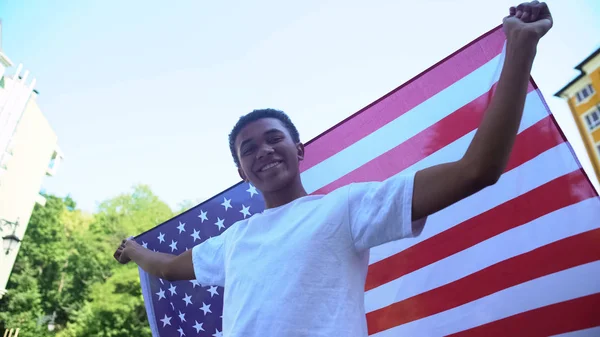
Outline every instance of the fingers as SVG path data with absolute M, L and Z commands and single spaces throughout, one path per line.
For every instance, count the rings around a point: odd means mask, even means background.
M 530 19 L 533 23 L 534 22 L 538 19 L 541 9 L 540 4 L 536 4 L 531 7 L 531 15 Z
M 127 244 L 127 242 L 133 240 L 134 236 L 131 236 L 126 239 L 122 240 L 121 243 L 113 255 L 113 256 L 119 263 L 124 264 L 128 263 L 130 260 L 128 257 L 123 255 L 123 253 Z
M 530 4 L 526 3 L 519 5 L 521 6 L 520 13 L 521 13 L 520 17 L 517 15 L 523 22 L 529 22 L 531 12 L 531 8 Z M 519 8 L 518 11 L 519 13 Z
M 130 259 L 123 255 L 123 249 L 120 247 L 114 254 L 113 256 L 119 263 L 124 264 L 128 263 L 130 260 Z
M 121 241 L 121 243 L 113 255 L 113 256 L 118 262 L 123 264 L 129 262 L 124 260 L 126 260 L 123 255 L 123 252 L 126 246 L 128 240 L 129 240 L 133 237 L 131 237 Z
M 544 2 L 543 2 L 538 5 L 539 9 L 538 19 L 548 19 L 552 20 L 551 14 L 548 5 Z
M 125 247 L 125 246 L 127 242 L 128 241 L 133 240 L 134 237 L 132 236 L 128 237 L 127 239 L 123 239 L 121 243 L 120 247 Z
M 520 19 L 521 18 L 523 14 L 524 4 L 521 4 L 516 7 L 516 11 L 515 16 Z
M 509 12 L 511 16 L 514 16 L 520 19 L 524 22 L 533 22 L 549 14 L 547 3 L 537 1 L 522 3 L 515 7 L 514 6 L 509 8 Z
M 122 254 L 122 248 L 120 248 L 116 250 L 113 256 L 116 260 L 120 262 L 120 258 Z

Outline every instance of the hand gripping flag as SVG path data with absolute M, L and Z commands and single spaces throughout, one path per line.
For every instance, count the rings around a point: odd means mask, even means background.
M 423 232 L 418 238 L 395 241 L 371 249 L 365 289 L 365 305 L 369 334 L 375 336 L 546 336 L 576 331 L 578 336 L 600 334 L 600 200 L 545 103 L 532 79 L 529 85 L 523 117 L 508 165 L 497 184 L 430 216 Z M 401 171 L 414 171 L 437 164 L 460 159 L 471 141 L 494 92 L 503 64 L 505 37 L 501 27 L 497 27 L 306 144 L 306 159 L 301 163 L 302 180 L 309 193 L 326 193 L 351 182 L 383 180 Z M 139 270 L 148 317 L 154 336 L 220 336 L 224 288 L 199 285 L 196 281 L 169 282 L 152 277 Z M 135 238 L 137 242 L 156 251 L 178 254 L 224 231 L 235 222 L 262 211 L 265 206 L 259 192 L 251 185 L 239 183 L 203 203 Z

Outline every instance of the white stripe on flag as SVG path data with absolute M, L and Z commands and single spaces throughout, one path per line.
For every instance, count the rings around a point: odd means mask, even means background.
M 474 136 L 477 130 L 477 128 L 453 142 L 447 145 L 439 150 L 402 171 L 403 172 L 414 172 L 439 164 L 458 160 L 464 155 Z M 532 91 L 527 95 L 522 120 L 518 132 L 519 134 L 544 118 L 548 116 L 548 113 L 539 97 L 537 91 Z M 352 153 L 356 156 L 361 155 L 358 153 Z
M 153 337 L 160 337 L 153 305 L 152 295 L 150 285 L 150 275 L 144 271 L 141 267 L 138 266 L 140 280 L 145 307 L 151 331 Z
M 591 198 L 547 214 L 526 224 L 507 231 L 471 247 L 369 291 L 365 295 L 365 311 L 370 312 L 455 281 L 505 260 L 525 253 L 556 241 L 600 227 L 600 200 L 596 198 Z M 578 221 L 570 221 L 576 216 Z
M 307 188 L 307 192 L 311 193 L 320 188 L 340 178 L 340 171 L 349 172 L 359 167 L 354 167 L 355 164 L 360 162 L 362 165 L 373 159 L 373 153 L 383 153 L 389 150 L 389 144 L 394 143 L 394 147 L 401 143 L 396 144 L 389 140 L 371 144 L 372 148 L 367 148 L 361 145 L 357 146 L 360 141 L 350 146 L 325 160 L 337 163 L 336 165 L 341 165 L 335 170 L 331 170 L 327 169 L 319 172 L 318 181 L 310 181 L 316 177 L 310 175 L 306 175 L 306 173 L 321 164 L 319 164 L 301 174 L 303 182 Z M 476 130 L 474 130 L 402 171 L 407 172 L 415 171 L 438 164 L 457 160 L 461 158 L 464 154 L 475 134 Z M 527 95 L 522 119 L 518 133 L 525 130 L 549 115 L 536 89 Z M 352 157 L 354 160 L 347 160 L 347 157 Z M 385 134 L 380 137 L 390 137 Z M 388 131 L 393 133 L 393 129 Z M 395 131 L 399 133 L 404 131 Z M 379 131 L 375 131 L 372 135 Z M 343 151 L 344 154 L 340 156 Z
M 596 327 L 592 328 L 586 329 L 565 333 L 557 335 L 553 335 L 553 337 L 595 337 L 600 336 L 600 327 Z
M 427 128 L 488 91 L 497 80 L 497 71 L 501 66 L 502 53 L 482 66 L 407 112 L 346 148 L 302 173 L 302 177 L 306 190 L 310 193 L 341 177 L 393 148 Z M 355 156 L 356 151 L 364 155 Z
M 442 336 L 473 328 L 488 323 L 527 311 L 593 294 L 600 292 L 600 282 L 597 282 L 597 275 L 600 275 L 600 260 L 589 263 L 558 272 L 517 285 L 457 307 L 371 335 L 378 337 L 421 336 L 425 330 L 432 336 Z M 483 311 L 486 315 L 479 315 Z
M 579 169 L 578 163 L 574 159 L 567 143 L 562 143 L 548 150 L 529 161 L 502 175 L 497 183 L 430 216 L 424 229 L 419 237 L 394 241 L 370 249 L 370 264 L 377 262 L 417 244 L 475 216 L 496 207 L 505 202 L 515 198 L 559 177 Z

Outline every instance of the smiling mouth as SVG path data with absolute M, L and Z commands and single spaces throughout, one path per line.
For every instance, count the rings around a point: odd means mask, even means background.
M 281 161 L 277 161 L 268 164 L 260 168 L 259 172 L 264 172 L 280 165 L 278 164 L 281 164 Z

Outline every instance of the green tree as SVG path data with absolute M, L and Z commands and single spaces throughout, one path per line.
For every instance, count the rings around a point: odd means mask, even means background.
M 46 205 L 35 207 L 7 288 L 7 293 L 0 303 L 0 332 L 7 328 L 20 328 L 19 337 L 70 336 L 150 336 L 137 270 L 134 265 L 122 266 L 115 262 L 112 256 L 120 241 L 125 237 L 143 232 L 172 217 L 174 212 L 153 193 L 147 185 L 137 185 L 128 193 L 124 193 L 101 203 L 96 214 L 87 214 L 78 209 L 74 200 L 69 197 L 64 198 L 48 195 Z M 51 317 L 57 328 L 53 331 L 48 331 L 47 324 Z
M 47 201 L 45 206 L 36 205 L 29 222 L 25 238 L 22 243 L 20 251 L 7 286 L 7 293 L 0 303 L 0 328 L 6 328 L 21 327 L 20 336 L 43 336 L 47 331 L 41 325 L 37 324 L 39 318 L 50 312 L 58 309 L 59 317 L 57 321 L 66 322 L 65 316 L 59 305 L 58 289 L 62 273 L 68 258 L 69 247 L 64 227 L 61 220 L 63 212 L 67 211 L 65 200 L 54 196 L 46 196 Z
M 139 279 L 138 270 L 132 266 L 128 266 L 117 271 L 103 283 L 94 284 L 89 298 L 75 316 L 73 321 L 66 329 L 57 335 L 60 337 L 95 336 L 100 337 L 126 337 L 130 336 L 151 337 L 151 333 L 146 316 Z

